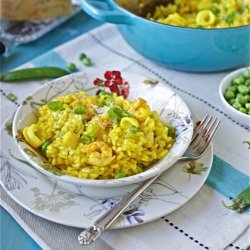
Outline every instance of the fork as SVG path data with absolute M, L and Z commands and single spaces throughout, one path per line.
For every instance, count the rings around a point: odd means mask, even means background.
M 81 232 L 78 236 L 78 240 L 79 244 L 88 245 L 92 243 L 97 239 L 98 239 L 102 232 L 108 228 L 142 192 L 154 182 L 162 173 L 157 175 L 140 183 L 139 185 L 112 208 L 105 213 L 93 223 L 93 225 L 87 228 Z M 210 144 L 215 134 L 220 123 L 219 119 L 211 117 L 207 114 L 202 120 L 201 122 L 197 124 L 194 130 L 192 138 L 187 150 L 184 154 L 179 160 L 194 160 L 198 159 L 203 156 L 203 155 Z

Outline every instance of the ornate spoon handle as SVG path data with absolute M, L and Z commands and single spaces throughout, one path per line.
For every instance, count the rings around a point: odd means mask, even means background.
M 139 195 L 157 179 L 160 175 L 156 175 L 158 176 L 153 177 L 150 179 L 144 181 L 140 184 L 130 193 L 115 206 L 111 209 L 109 210 L 105 213 L 93 223 L 93 225 L 87 228 L 79 234 L 78 239 L 79 243 L 81 244 L 88 245 L 95 241 L 97 239 L 98 239 L 102 232 L 110 226 L 124 211 Z

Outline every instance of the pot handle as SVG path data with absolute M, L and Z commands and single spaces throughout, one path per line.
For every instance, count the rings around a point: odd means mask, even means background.
M 81 6 L 84 11 L 92 17 L 97 20 L 111 23 L 122 24 L 131 24 L 133 19 L 132 17 L 119 10 L 110 0 L 80 0 Z M 108 9 L 104 8 L 104 4 L 105 4 Z M 99 6 L 97 6 L 98 2 L 100 2 Z

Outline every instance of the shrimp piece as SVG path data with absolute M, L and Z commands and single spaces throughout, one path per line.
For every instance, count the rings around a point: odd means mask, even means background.
M 133 101 L 129 109 L 128 108 L 128 112 L 134 115 L 136 119 L 140 120 L 138 121 L 142 121 L 144 120 L 149 116 L 150 112 L 150 108 L 146 101 L 142 98 L 138 98 L 137 100 Z
M 91 142 L 93 143 L 86 145 L 85 152 L 87 156 L 88 159 L 87 162 L 92 165 L 101 166 L 105 166 L 111 163 L 111 162 L 114 158 L 114 156 L 112 154 L 112 148 L 104 142 L 98 141 L 94 142 Z

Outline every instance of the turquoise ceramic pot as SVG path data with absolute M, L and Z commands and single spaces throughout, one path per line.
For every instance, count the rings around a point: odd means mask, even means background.
M 117 24 L 120 32 L 128 44 L 144 56 L 157 62 L 166 65 L 166 67 L 182 71 L 199 72 L 206 72 L 221 71 L 236 68 L 250 64 L 250 25 L 232 28 L 214 29 L 207 29 L 179 27 L 157 23 L 138 16 L 126 10 L 111 0 L 81 0 L 81 4 L 84 11 L 91 16 L 98 20 Z

